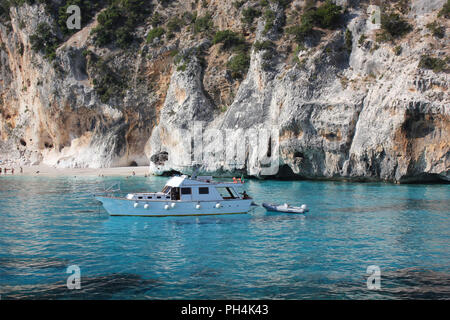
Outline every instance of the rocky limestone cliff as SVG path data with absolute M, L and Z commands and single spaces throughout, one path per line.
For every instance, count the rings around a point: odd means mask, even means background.
M 299 42 L 286 30 L 299 23 L 307 7 L 321 7 L 321 1 L 141 1 L 152 9 L 133 28 L 133 40 L 125 47 L 113 43 L 99 45 L 95 32 L 98 17 L 105 5 L 76 33 L 64 35 L 58 26 L 57 17 L 48 9 L 50 4 L 37 1 L 10 6 L 0 25 L 0 159 L 26 165 L 42 163 L 62 167 L 105 167 L 129 165 L 149 165 L 151 171 L 158 174 L 172 171 L 191 172 L 194 166 L 202 171 L 222 175 L 244 174 L 254 176 L 320 179 L 379 180 L 402 182 L 429 181 L 449 181 L 450 123 L 449 73 L 447 67 L 432 68 L 421 65 L 424 56 L 436 57 L 442 61 L 449 61 L 449 19 L 439 13 L 447 1 L 395 1 L 383 6 L 383 1 L 334 1 L 344 9 L 337 26 L 332 28 L 315 27 L 312 35 Z M 413 28 L 403 36 L 388 41 L 379 41 L 380 29 L 372 11 L 380 4 L 383 10 L 399 13 Z M 52 59 L 32 47 L 32 37 L 43 22 L 52 26 L 59 43 Z M 215 42 L 214 33 L 220 30 L 231 30 L 240 35 L 248 47 L 240 51 L 224 49 L 224 44 Z M 244 52 L 249 59 L 249 66 L 236 75 L 229 63 Z M 435 37 L 427 25 L 436 21 L 444 30 L 444 37 Z M 237 147 L 242 157 L 225 158 L 221 151 Z M 250 7 L 260 12 L 250 22 L 243 19 Z M 156 37 L 148 36 L 157 28 L 165 28 L 165 33 Z M 177 25 L 172 18 L 177 15 L 182 22 Z M 270 45 L 257 48 L 256 43 Z

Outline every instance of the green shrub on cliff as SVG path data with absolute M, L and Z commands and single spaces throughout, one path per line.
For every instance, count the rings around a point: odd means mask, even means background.
M 421 68 L 433 70 L 435 72 L 441 72 L 445 70 L 447 66 L 447 61 L 443 60 L 439 58 L 435 58 L 428 55 L 422 55 L 419 63 L 419 67 Z
M 442 16 L 448 19 L 450 18 L 450 0 L 446 0 L 448 1 L 443 5 L 443 7 L 439 12 L 438 17 L 442 17 Z
M 201 33 L 208 34 L 212 31 L 213 27 L 213 22 L 210 14 L 209 13 L 201 17 L 196 17 L 193 28 L 194 33 Z
M 217 44 L 220 43 L 222 44 L 222 48 L 223 50 L 227 50 L 232 49 L 236 51 L 245 50 L 244 45 L 245 47 L 245 40 L 240 36 L 236 33 L 230 30 L 217 31 L 213 38 L 213 44 Z
M 235 8 L 238 9 L 242 7 L 242 5 L 243 5 L 248 1 L 246 0 L 239 0 L 235 1 L 232 3 Z
M 167 23 L 167 28 L 168 32 L 172 33 L 175 32 L 179 32 L 183 26 L 184 25 L 184 21 L 178 17 L 174 17 L 170 19 L 169 20 Z
M 10 8 L 9 3 L 5 1 L 1 1 L 0 4 L 0 21 L 5 22 L 3 21 L 7 21 L 10 19 L 9 12 Z
M 101 102 L 108 103 L 113 97 L 122 98 L 127 87 L 126 75 L 125 77 L 124 74 L 119 74 L 109 66 L 107 62 L 100 57 L 95 55 L 96 54 L 91 53 L 89 58 L 89 62 L 88 66 L 93 75 L 93 84 L 96 91 L 100 98 Z
M 271 30 L 274 26 L 276 15 L 276 14 L 273 10 L 267 9 L 264 13 L 265 24 L 263 33 L 266 34 Z
M 96 44 L 100 46 L 104 46 L 110 43 L 114 43 L 122 48 L 126 48 L 133 42 L 134 38 L 133 34 L 137 26 L 145 21 L 145 19 L 151 12 L 151 4 L 143 0 L 113 0 L 109 7 L 99 14 L 98 19 L 98 26 L 91 31 L 95 37 Z
M 123 18 L 121 12 L 117 6 L 113 6 L 108 8 L 104 11 L 99 14 L 97 20 L 99 25 L 91 31 L 95 36 L 95 40 L 96 44 L 100 46 L 104 46 L 114 41 L 116 38 L 114 30 L 117 26 L 119 26 Z
M 247 72 L 250 64 L 250 58 L 248 54 L 243 52 L 241 52 L 232 57 L 228 63 L 227 62 L 227 67 L 228 69 L 231 73 L 233 79 L 242 79 Z
M 306 15 L 310 17 L 312 23 L 316 26 L 324 28 L 331 29 L 335 28 L 339 23 L 342 13 L 342 7 L 335 4 L 332 1 L 328 0 L 325 3 L 316 9 L 307 11 Z
M 59 41 L 51 27 L 48 23 L 40 23 L 37 27 L 36 32 L 30 36 L 30 41 L 31 47 L 34 51 L 44 53 L 45 57 L 50 60 L 54 60 Z
M 242 15 L 243 17 L 241 19 L 242 22 L 248 25 L 250 25 L 253 23 L 254 19 L 259 17 L 263 14 L 262 13 L 261 11 L 251 7 L 245 9 L 242 11 Z
M 255 41 L 254 46 L 254 48 L 258 51 L 266 50 L 270 50 L 274 49 L 275 45 L 272 41 L 268 40 L 264 40 L 266 41 Z
M 352 32 L 348 29 L 346 29 L 345 36 L 345 45 L 348 52 L 351 53 L 353 45 L 353 36 Z
M 434 36 L 441 39 L 444 38 L 445 34 L 445 27 L 444 27 L 440 25 L 435 21 L 432 23 L 430 23 L 425 26 L 430 30 L 433 35 Z
M 308 22 L 304 22 L 306 23 L 302 23 L 299 25 L 292 26 L 288 28 L 286 28 L 286 33 L 294 36 L 295 41 L 298 43 L 302 43 L 305 39 L 307 36 L 311 35 L 311 33 L 313 29 L 312 25 Z
M 275 3 L 282 7 L 282 8 L 286 8 L 292 1 L 293 0 L 270 0 L 270 2 Z
M 152 27 L 156 28 L 158 26 L 163 23 L 163 17 L 157 12 L 155 12 L 151 18 L 150 22 L 151 22 Z
M 326 1 L 324 4 L 317 8 L 311 7 L 306 10 L 301 17 L 301 23 L 287 28 L 286 29 L 287 33 L 294 36 L 295 41 L 300 44 L 304 42 L 307 37 L 312 35 L 314 31 L 314 27 L 332 29 L 336 28 L 339 24 L 342 14 L 343 14 L 342 7 L 335 4 L 330 1 Z
M 389 14 L 381 14 L 381 23 L 382 33 L 377 36 L 377 40 L 383 42 L 387 41 L 391 41 L 395 39 L 403 36 L 412 31 L 412 26 L 398 14 L 391 13 Z
M 146 40 L 147 40 L 147 43 L 153 43 L 154 39 L 159 38 L 165 33 L 165 32 L 164 28 L 160 27 L 159 27 L 151 29 L 149 32 L 148 32 Z

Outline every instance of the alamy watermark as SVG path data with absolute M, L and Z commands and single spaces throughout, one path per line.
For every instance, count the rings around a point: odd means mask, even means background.
M 66 25 L 69 30 L 75 30 L 73 29 L 80 30 L 81 28 L 81 10 L 79 6 L 75 5 L 70 5 L 67 9 L 66 13 L 71 14 L 68 18 L 66 22 Z
M 217 167 L 217 169 L 223 168 L 233 170 L 238 170 L 246 168 L 252 170 L 258 170 L 257 174 L 269 176 L 277 174 L 279 169 L 279 144 L 279 130 L 278 126 L 242 129 L 244 128 L 225 129 L 209 128 L 204 129 L 202 122 L 196 122 L 189 128 L 160 128 L 160 138 L 170 142 L 172 149 L 177 156 L 169 157 L 171 166 L 180 168 L 187 167 L 192 167 L 198 164 L 203 164 L 208 163 Z
M 66 273 L 71 274 L 67 279 L 66 285 L 69 290 L 74 290 L 74 289 L 78 290 L 81 289 L 81 270 L 79 266 L 75 265 L 70 265 L 67 269 Z
M 367 280 L 367 288 L 370 290 L 380 290 L 381 288 L 381 271 L 380 267 L 375 265 L 372 265 L 367 267 L 366 273 L 370 275 L 369 276 Z
M 381 28 L 381 10 L 379 6 L 375 5 L 369 5 L 366 12 L 368 15 L 369 26 L 368 24 L 369 29 L 373 30 L 377 30 Z

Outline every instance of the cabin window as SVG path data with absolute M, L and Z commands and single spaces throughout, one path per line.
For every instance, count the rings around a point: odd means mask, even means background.
M 172 187 L 166 186 L 165 186 L 162 191 L 162 193 L 165 193 L 166 194 L 170 192 L 171 188 Z
M 150 196 L 148 196 L 147 199 L 152 199 L 152 197 Z
M 143 199 L 143 197 L 141 196 L 139 196 L 138 199 Z
M 157 196 L 157 199 L 161 199 L 161 196 Z
M 189 195 L 193 192 L 191 192 L 191 188 L 181 188 L 181 194 L 184 195 Z
M 199 194 L 209 194 L 209 188 L 207 187 L 200 187 L 199 190 Z

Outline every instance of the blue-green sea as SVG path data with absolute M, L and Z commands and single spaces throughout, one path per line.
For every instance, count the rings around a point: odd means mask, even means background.
M 310 212 L 305 215 L 269 213 L 259 206 L 247 215 L 166 218 L 110 217 L 91 195 L 121 181 L 121 193 L 140 191 L 156 191 L 162 189 L 166 179 L 161 177 L 102 178 L 90 177 L 18 177 L 0 177 L 0 299 L 446 299 L 450 298 L 450 185 L 396 185 L 380 183 L 360 183 L 293 181 L 246 181 L 245 189 L 257 203 L 272 202 L 309 205 Z M 68 290 L 66 283 L 68 278 L 67 267 L 77 265 L 81 273 L 81 289 Z M 369 290 L 367 286 L 367 267 L 377 265 L 381 270 L 379 290 Z

